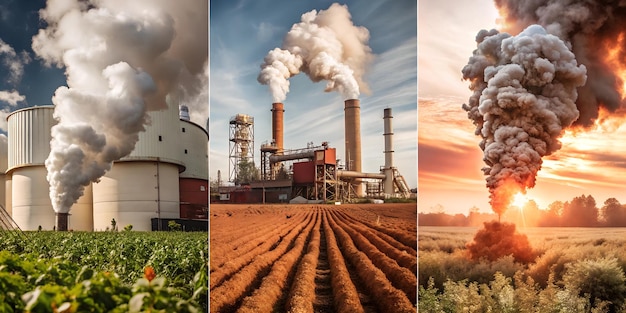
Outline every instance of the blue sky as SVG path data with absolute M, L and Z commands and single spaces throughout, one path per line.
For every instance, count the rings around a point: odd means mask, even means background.
M 15 106 L 11 106 L 5 101 L 0 100 L 0 110 L 12 110 L 35 105 L 51 104 L 51 98 L 57 87 L 66 83 L 63 69 L 45 67 L 35 55 L 31 47 L 32 37 L 42 28 L 46 26 L 39 18 L 38 10 L 45 6 L 45 1 L 41 0 L 24 1 L 14 0 L 3 0 L 0 4 L 0 40 L 9 45 L 18 56 L 17 59 L 11 59 L 7 53 L 0 53 L 0 91 L 16 91 L 25 97 L 24 101 L 18 102 Z M 11 71 L 6 62 L 16 61 L 22 63 L 23 67 L 21 78 L 17 81 L 9 81 Z M 24 53 L 28 55 L 28 61 L 23 58 Z M 7 115 L 3 114 L 2 119 Z
M 269 50 L 282 46 L 282 40 L 293 24 L 299 22 L 302 14 L 312 10 L 325 10 L 335 1 L 211 1 L 210 13 L 210 175 L 214 179 L 220 169 L 224 181 L 229 176 L 229 118 L 240 113 L 254 116 L 255 164 L 260 165 L 260 145 L 264 142 L 271 140 L 271 106 L 272 100 L 268 87 L 257 82 L 260 66 Z M 415 0 L 381 0 L 377 1 L 347 1 L 338 3 L 347 5 L 355 25 L 367 28 L 370 34 L 369 44 L 375 57 L 365 77 L 371 91 L 370 95 L 361 94 L 362 168 L 364 172 L 377 172 L 384 163 L 383 109 L 388 107 L 393 109 L 395 164 L 413 189 L 417 184 L 417 5 Z M 324 93 L 325 82 L 313 83 L 304 73 L 290 78 L 291 86 L 285 103 L 285 122 L 284 145 L 286 149 L 306 148 L 308 141 L 318 145 L 327 140 L 331 147 L 337 148 L 338 157 L 344 159 L 343 100 L 338 92 Z

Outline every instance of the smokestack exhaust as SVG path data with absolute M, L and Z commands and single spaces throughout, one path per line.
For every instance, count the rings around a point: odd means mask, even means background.
M 345 154 L 346 167 L 348 171 L 362 172 L 361 163 L 361 153 L 360 108 L 360 101 L 357 99 L 349 99 L 344 102 L 345 106 L 344 110 L 345 116 Z M 357 180 L 356 191 L 357 195 L 362 196 L 362 185 L 359 180 Z
M 69 213 L 65 213 L 59 212 L 60 213 L 56 213 L 56 220 L 55 227 L 57 231 L 67 231 L 68 229 L 68 225 Z

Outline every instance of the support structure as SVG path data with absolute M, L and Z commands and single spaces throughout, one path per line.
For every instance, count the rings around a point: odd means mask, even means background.
M 334 201 L 338 199 L 337 190 L 337 177 L 336 154 L 336 150 L 334 149 L 315 150 L 315 156 L 314 160 L 315 164 L 315 187 L 314 192 L 315 199 L 326 201 Z
M 238 114 L 230 119 L 230 123 L 229 142 L 230 140 L 229 155 L 230 164 L 229 171 L 229 181 L 237 183 L 240 177 L 239 176 L 240 164 L 244 163 L 253 164 L 254 160 L 254 118 L 251 116 L 243 114 Z

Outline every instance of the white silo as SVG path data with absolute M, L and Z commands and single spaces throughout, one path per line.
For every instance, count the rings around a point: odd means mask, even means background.
M 6 173 L 8 165 L 8 139 L 6 136 L 0 135 L 0 204 L 6 208 L 6 204 L 7 200 L 6 195 Z
M 151 231 L 151 218 L 179 218 L 179 172 L 184 169 L 180 149 L 178 104 L 168 96 L 168 109 L 149 112 L 151 123 L 144 132 L 139 133 L 139 139 L 132 154 L 114 163 L 111 170 L 102 177 L 99 183 L 93 183 L 93 202 L 94 230 L 104 230 L 111 227 L 111 223 L 114 218 L 119 230 L 128 225 L 132 225 L 134 230 Z
M 203 127 L 190 121 L 188 112 L 185 106 L 181 106 L 180 125 L 181 146 L 182 152 L 182 159 L 186 167 L 184 172 L 180 173 L 179 185 L 180 187 L 180 200 L 181 204 L 180 209 L 181 218 L 195 219 L 208 218 L 208 203 L 209 191 L 208 168 L 208 146 L 209 134 Z
M 51 128 L 57 122 L 53 117 L 54 106 L 38 106 L 15 111 L 7 117 L 8 125 L 8 158 L 6 174 L 6 205 L 17 225 L 23 230 L 36 230 L 40 227 L 45 230 L 52 230 L 55 224 L 55 216 L 49 196 L 49 185 L 46 178 L 47 172 L 44 163 L 50 152 Z M 68 228 L 76 230 L 93 230 L 93 222 L 91 200 L 91 189 L 87 187 L 84 194 L 70 210 Z

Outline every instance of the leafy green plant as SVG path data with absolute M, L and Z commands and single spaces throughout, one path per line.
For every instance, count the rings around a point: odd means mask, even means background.
M 623 269 L 619 266 L 616 258 L 610 257 L 611 258 L 588 259 L 580 260 L 569 265 L 563 279 L 564 285 L 581 296 L 585 296 L 589 298 L 592 305 L 604 301 L 608 303 L 609 312 L 616 312 L 624 303 L 626 295 L 626 280 Z
M 168 223 L 168 229 L 171 231 L 181 231 L 183 226 L 175 221 L 171 220 Z

